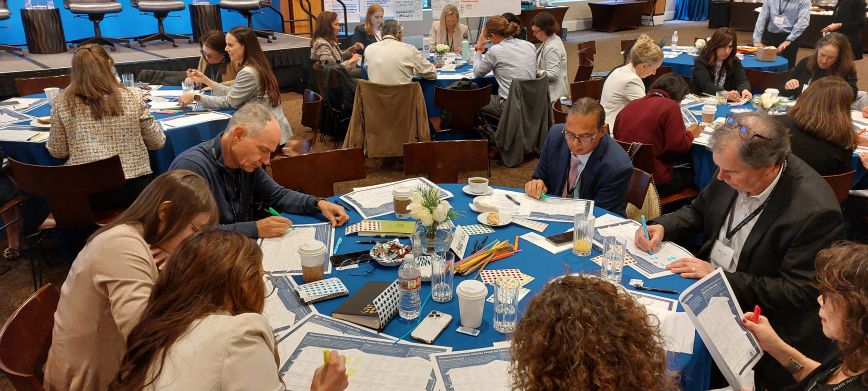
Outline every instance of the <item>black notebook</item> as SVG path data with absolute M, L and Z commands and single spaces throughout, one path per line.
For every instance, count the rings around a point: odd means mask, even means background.
M 332 313 L 333 317 L 381 331 L 395 315 L 398 310 L 398 292 L 397 281 L 393 282 L 369 282 L 363 287 L 344 301 L 342 305 Z

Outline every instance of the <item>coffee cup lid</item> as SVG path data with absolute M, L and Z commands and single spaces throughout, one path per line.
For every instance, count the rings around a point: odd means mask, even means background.
M 404 196 L 408 197 L 411 196 L 412 192 L 411 188 L 405 187 L 395 187 L 392 192 L 393 196 Z
M 459 283 L 456 289 L 456 293 L 460 296 L 467 298 L 474 298 L 482 296 L 483 297 L 488 294 L 488 290 L 484 283 L 476 280 L 466 280 L 460 283 Z
M 308 255 L 314 255 L 324 253 L 326 250 L 326 245 L 318 240 L 306 240 L 300 245 L 298 250 L 299 254 Z

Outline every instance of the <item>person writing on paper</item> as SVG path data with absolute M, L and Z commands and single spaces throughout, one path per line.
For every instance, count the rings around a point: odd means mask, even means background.
M 767 45 L 777 47 L 777 53 L 787 59 L 789 69 L 793 67 L 798 53 L 799 39 L 809 24 L 811 4 L 811 0 L 768 0 L 763 3 L 756 22 L 752 38 L 755 47 L 759 48 Z
M 811 82 L 827 76 L 837 76 L 846 80 L 852 90 L 853 98 L 857 93 L 857 78 L 852 51 L 846 37 L 837 33 L 830 33 L 823 37 L 817 42 L 815 54 L 804 58 L 799 62 L 794 71 L 793 78 L 785 83 L 782 94 L 786 96 L 798 97 L 807 87 Z
M 126 346 L 127 337 L 142 315 L 160 270 L 179 244 L 202 229 L 217 224 L 216 205 L 206 183 L 200 176 L 188 171 L 179 170 L 161 174 L 150 184 L 127 210 L 92 235 L 73 263 L 61 289 L 60 298 L 54 317 L 51 345 L 44 368 L 44 388 L 49 391 L 60 390 L 105 390 L 117 374 Z
M 590 98 L 582 98 L 572 103 L 565 124 L 556 124 L 550 129 L 532 179 L 525 184 L 525 191 L 528 196 L 538 200 L 543 194 L 549 193 L 556 196 L 594 200 L 595 205 L 623 216 L 626 212 L 626 195 L 633 169 L 631 160 L 623 149 L 609 135 L 608 126 L 604 123 L 605 116 L 603 108 L 597 101 Z
M 236 63 L 236 67 L 240 68 L 232 85 L 227 86 L 217 82 L 196 70 L 190 71 L 190 77 L 197 83 L 203 83 L 212 89 L 213 95 L 204 95 L 194 92 L 185 93 L 179 99 L 179 105 L 184 106 L 197 101 L 206 109 L 217 109 L 238 108 L 250 102 L 256 102 L 270 107 L 272 114 L 278 121 L 281 133 L 280 145 L 285 144 L 293 134 L 291 127 L 283 112 L 279 87 L 271 65 L 261 48 L 258 38 L 252 29 L 240 26 L 232 29 L 226 34 L 226 50 L 232 62 Z
M 85 164 L 119 155 L 126 182 L 123 187 L 90 197 L 91 205 L 96 210 L 127 208 L 153 179 L 148 151 L 161 149 L 165 145 L 166 136 L 151 114 L 138 89 L 125 87 L 113 75 L 113 61 L 102 46 L 94 44 L 78 46 L 73 52 L 70 85 L 55 98 L 52 111 L 51 130 L 45 147 L 53 157 L 66 160 L 65 165 Z
M 510 373 L 513 389 L 528 391 L 567 390 L 637 390 L 658 391 L 679 389 L 667 367 L 666 353 L 659 342 L 661 338 L 657 327 L 651 326 L 644 308 L 629 295 L 611 283 L 597 278 L 578 275 L 566 275 L 545 285 L 544 290 L 532 298 L 524 314 L 519 320 L 511 344 L 512 369 Z
M 692 90 L 696 93 L 713 95 L 720 91 L 726 91 L 728 101 L 738 101 L 751 98 L 750 86 L 744 69 L 741 62 L 736 56 L 737 37 L 735 32 L 729 28 L 719 28 L 714 33 L 695 61 L 693 68 Z
M 500 118 L 505 101 L 508 97 L 511 85 L 514 79 L 536 79 L 536 59 L 534 46 L 529 42 L 514 37 L 520 26 L 514 22 L 510 22 L 502 16 L 495 16 L 488 19 L 476 44 L 473 62 L 473 72 L 476 78 L 483 77 L 492 71 L 498 84 L 498 95 L 492 95 L 489 104 L 481 108 L 482 112 Z M 483 57 L 483 53 L 489 40 L 492 45 Z
M 531 33 L 542 43 L 537 50 L 537 76 L 546 78 L 548 82 L 549 97 L 553 102 L 569 94 L 567 78 L 567 55 L 562 40 L 557 33 L 560 29 L 557 20 L 549 12 L 542 12 L 533 17 L 531 24 Z
M 439 21 L 433 21 L 429 35 L 432 46 L 438 44 L 444 44 L 450 47 L 449 51 L 454 53 L 461 54 L 462 50 L 462 40 L 469 40 L 469 29 L 467 25 L 459 23 L 460 16 L 458 8 L 453 4 L 448 4 L 443 7 Z
M 757 303 L 770 318 L 778 320 L 782 336 L 811 357 L 825 357 L 832 347 L 822 336 L 816 312 L 816 290 L 812 285 L 816 275 L 812 263 L 818 251 L 843 238 L 843 219 L 838 201 L 827 183 L 809 165 L 790 153 L 790 142 L 786 129 L 768 115 L 760 112 L 751 112 L 728 117 L 712 134 L 709 145 L 718 169 L 716 176 L 691 203 L 674 212 L 653 219 L 648 225 L 649 241 L 640 227 L 635 234 L 635 245 L 644 251 L 654 250 L 664 240 L 675 241 L 689 248 L 697 233 L 703 233 L 705 238 L 694 258 L 680 259 L 670 263 L 666 268 L 684 278 L 702 278 L 717 268 L 722 268 L 743 310 L 748 312 Z M 775 390 L 792 383 L 783 367 L 765 356 L 756 367 L 757 390 L 763 387 Z
M 313 65 L 314 69 L 322 70 L 324 65 L 329 64 L 335 64 L 341 66 L 351 77 L 356 79 L 361 77 L 361 70 L 358 65 L 361 58 L 360 51 L 365 47 L 361 42 L 357 42 L 344 51 L 341 51 L 337 41 L 340 28 L 336 13 L 329 11 L 322 11 L 316 19 L 315 27 L 312 36 L 310 58 Z
M 201 57 L 197 68 L 198 74 L 192 72 L 194 70 L 187 70 L 187 80 L 192 81 L 194 76 L 203 75 L 214 82 L 230 86 L 233 82 L 238 72 L 237 64 L 233 62 L 226 51 L 226 38 L 222 31 L 213 30 L 204 34 L 200 39 L 201 43 Z
M 258 103 L 250 103 L 241 107 L 233 116 L 222 134 L 188 149 L 175 158 L 169 170 L 186 169 L 194 172 L 206 179 L 216 200 L 219 211 L 220 228 L 238 232 L 253 238 L 274 237 L 284 235 L 291 226 L 291 221 L 283 217 L 269 215 L 268 208 L 287 213 L 304 214 L 322 213 L 333 226 L 342 225 L 348 221 L 344 208 L 320 198 L 287 189 L 277 184 L 263 169 L 263 165 L 269 164 L 272 152 L 277 148 L 280 137 L 280 128 L 269 107 Z
M 405 84 L 410 83 L 416 75 L 428 80 L 432 80 L 437 78 L 436 68 L 427 59 L 423 58 L 419 50 L 412 45 L 403 42 L 403 28 L 398 20 L 388 20 L 382 25 L 383 40 L 367 47 L 365 56 L 368 75 L 368 80 L 374 83 L 390 85 Z
M 606 80 L 603 87 L 601 102 L 606 111 L 606 123 L 610 129 L 614 127 L 616 116 L 627 103 L 645 96 L 646 92 L 644 83 L 642 79 L 655 74 L 663 60 L 663 50 L 648 36 L 642 33 L 630 50 L 629 63 L 613 70 Z
M 121 368 L 110 389 L 115 390 L 282 390 L 286 388 L 278 373 L 280 363 L 273 330 L 262 313 L 266 294 L 263 279 L 262 252 L 256 243 L 239 234 L 218 230 L 207 230 L 190 239 L 169 259 L 167 267 L 157 278 L 140 322 L 130 333 Z M 344 390 L 348 384 L 344 357 L 332 350 L 329 363 L 319 367 L 313 377 L 310 389 L 318 391 Z
M 371 3 L 367 10 L 364 23 L 356 26 L 353 33 L 352 41 L 355 46 L 356 42 L 362 46 L 358 52 L 361 56 L 365 48 L 375 43 L 382 41 L 385 34 L 381 31 L 384 21 L 384 8 L 378 3 Z
M 819 295 L 817 299 L 823 334 L 836 343 L 839 350 L 832 358 L 819 362 L 804 354 L 786 342 L 778 335 L 770 322 L 778 323 L 777 319 L 762 316 L 754 323 L 754 312 L 747 312 L 742 319 L 743 325 L 756 336 L 761 348 L 787 369 L 798 384 L 787 389 L 810 391 L 816 390 L 861 391 L 868 390 L 868 293 L 868 245 L 843 242 L 818 252 L 816 261 Z

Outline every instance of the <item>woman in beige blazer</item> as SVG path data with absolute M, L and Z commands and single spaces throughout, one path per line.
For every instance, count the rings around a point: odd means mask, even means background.
M 449 4 L 444 7 L 439 21 L 434 21 L 429 34 L 430 43 L 432 46 L 436 44 L 447 44 L 450 48 L 450 52 L 461 54 L 463 40 L 469 40 L 469 29 L 467 25 L 459 23 L 459 13 L 458 9 L 455 5 Z
M 254 241 L 237 233 L 216 229 L 203 232 L 187 241 L 170 259 L 154 286 L 153 293 L 140 322 L 131 332 L 126 355 L 112 389 L 123 390 L 285 390 L 278 373 L 279 360 L 272 328 L 262 314 L 266 294 L 261 250 Z M 331 351 L 329 364 L 319 368 L 314 375 L 311 390 L 344 390 L 348 385 L 344 358 Z
M 124 213 L 94 234 L 76 258 L 62 287 L 60 300 L 54 318 L 52 341 L 44 371 L 44 385 L 47 390 L 105 390 L 115 377 L 125 351 L 127 336 L 138 321 L 146 305 L 160 266 L 182 241 L 204 227 L 213 225 L 217 222 L 216 205 L 206 181 L 191 171 L 177 170 L 160 175 L 151 183 Z

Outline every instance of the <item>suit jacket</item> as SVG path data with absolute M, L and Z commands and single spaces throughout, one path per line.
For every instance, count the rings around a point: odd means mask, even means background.
M 411 83 L 400 85 L 382 85 L 359 79 L 348 131 L 343 144 L 343 148 L 363 148 L 367 157 L 392 157 L 403 156 L 403 143 L 430 141 L 431 136 L 423 93 L 419 83 Z
M 628 63 L 613 70 L 605 80 L 600 101 L 606 112 L 606 123 L 611 131 L 614 127 L 614 123 L 617 116 L 627 103 L 645 96 L 646 92 L 645 86 L 642 79 L 637 75 L 635 69 L 632 64 Z
M 829 76 L 829 73 L 825 70 L 817 68 L 812 73 L 808 68 L 808 64 L 809 56 L 801 59 L 795 67 L 792 78 L 799 81 L 799 86 L 794 90 L 786 89 L 782 86 L 780 90 L 782 95 L 797 98 L 801 93 L 805 85 L 824 77 Z M 857 85 L 857 74 L 855 68 L 845 77 L 842 76 L 849 85 L 853 91 L 854 99 L 857 95 L 858 88 Z
M 788 163 L 769 199 L 769 203 L 758 217 L 741 250 L 736 271 L 725 274 L 741 306 L 742 311 L 752 311 L 755 305 L 759 305 L 783 340 L 811 358 L 821 361 L 831 352 L 831 342 L 824 337 L 818 315 L 817 290 L 811 286 L 816 279 L 814 260 L 818 251 L 843 238 L 843 219 L 839 205 L 830 187 L 818 174 L 799 158 L 791 154 L 788 158 Z M 696 232 L 703 232 L 705 240 L 696 255 L 699 259 L 707 259 L 736 196 L 736 191 L 715 176 L 692 203 L 674 212 L 656 218 L 653 222 L 665 226 L 665 240 L 688 241 Z M 792 382 L 792 378 L 767 354 L 757 369 L 757 377 L 774 389 L 773 383 Z
M 847 36 L 852 47 L 855 61 L 861 59 L 863 48 L 861 29 L 865 26 L 865 18 L 866 0 L 839 0 L 836 4 L 833 14 L 832 23 L 842 23 L 842 26 L 836 31 Z
M 370 45 L 375 43 L 379 41 L 375 34 L 368 34 L 365 28 L 364 23 L 363 23 L 356 26 L 354 30 L 354 34 L 352 38 L 352 44 L 358 43 L 362 43 L 365 47 L 358 54 L 362 54 L 366 48 Z
M 514 167 L 522 163 L 525 155 L 541 150 L 549 128 L 552 123 L 552 116 L 547 83 L 545 79 L 540 78 L 528 80 L 518 79 L 513 80 L 508 99 L 503 103 L 503 111 L 494 136 L 494 140 L 499 149 L 502 161 L 508 167 Z
M 469 29 L 467 25 L 459 23 L 454 30 L 452 37 L 448 37 L 445 29 L 441 31 L 441 24 L 439 20 L 435 20 L 432 25 L 429 35 L 429 39 L 431 39 L 433 44 L 450 44 L 450 52 L 460 52 L 463 39 L 464 40 L 469 40 Z M 473 51 L 473 46 L 469 47 Z M 475 45 L 475 42 L 469 44 Z M 467 54 L 472 56 L 472 53 Z
M 591 154 L 580 176 L 579 191 L 579 198 L 594 200 L 596 205 L 607 210 L 624 216 L 626 208 L 626 194 L 633 171 L 632 162 L 626 153 L 607 133 L 603 133 L 598 146 Z M 560 196 L 568 178 L 570 167 L 570 152 L 563 134 L 564 124 L 557 124 L 550 129 L 536 169 L 532 178 L 543 180 L 549 194 Z
M 738 58 L 734 59 L 732 68 L 727 71 L 723 87 L 718 86 L 715 82 L 715 75 L 713 75 L 714 66 L 709 67 L 703 54 L 695 59 L 693 70 L 694 75 L 691 81 L 691 91 L 698 94 L 714 94 L 718 91 L 730 91 L 735 90 L 740 92 L 744 90 L 750 90 L 750 86 L 744 69 L 741 62 Z
M 161 373 L 146 390 L 285 390 L 278 374 L 279 362 L 273 330 L 263 315 L 256 313 L 243 313 L 235 316 L 227 314 L 212 314 L 193 323 L 188 329 L 168 350 Z M 287 384 L 286 389 L 300 389 L 298 384 Z M 303 387 L 309 387 L 309 379 L 299 380 L 299 382 L 308 382 Z M 149 377 L 154 375 L 155 367 L 151 366 Z
M 549 37 L 537 50 L 537 70 L 542 71 L 544 78 L 548 81 L 549 97 L 551 101 L 558 100 L 560 97 L 569 95 L 567 76 L 567 54 L 563 42 L 559 36 L 555 34 Z

